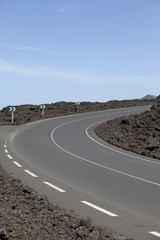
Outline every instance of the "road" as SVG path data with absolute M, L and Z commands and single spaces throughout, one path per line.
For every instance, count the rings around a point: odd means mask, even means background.
M 97 137 L 94 132 L 94 127 L 102 122 L 118 117 L 139 113 L 150 108 L 147 106 L 141 107 L 126 108 L 59 117 L 23 125 L 18 127 L 0 127 L 1 137 L 1 154 L 3 146 L 3 152 L 1 161 L 5 168 L 15 177 L 21 178 L 22 182 L 32 187 L 40 194 L 45 195 L 53 202 L 64 208 L 75 210 L 77 214 L 91 217 L 97 225 L 107 226 L 112 228 L 118 233 L 137 240 L 152 240 L 160 238 L 160 209 L 159 205 L 160 201 L 160 162 L 125 151 L 112 146 L 106 143 Z

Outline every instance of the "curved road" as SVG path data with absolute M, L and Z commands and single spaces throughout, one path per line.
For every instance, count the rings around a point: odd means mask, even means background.
M 26 184 L 32 187 L 40 193 L 47 196 L 49 200 L 65 208 L 76 210 L 77 213 L 87 217 L 90 216 L 96 224 L 110 227 L 120 234 L 120 233 L 128 237 L 132 237 L 137 240 L 145 240 L 160 239 L 160 209 L 159 205 L 160 201 L 160 162 L 125 151 L 112 146 L 104 142 L 94 134 L 94 127 L 101 122 L 112 119 L 116 117 L 138 113 L 149 109 L 149 106 L 141 107 L 126 108 L 81 114 L 55 118 L 23 125 L 16 129 L 14 128 L 12 133 L 4 142 L 4 149 L 7 161 L 3 161 L 3 165 L 16 177 L 18 177 Z

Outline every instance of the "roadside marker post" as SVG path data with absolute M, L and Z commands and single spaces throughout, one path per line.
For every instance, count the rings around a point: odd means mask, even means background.
M 9 111 L 12 112 L 12 124 L 14 121 L 14 112 L 16 111 L 16 107 L 9 107 Z
M 45 108 L 46 106 L 42 104 L 41 103 L 40 108 L 42 111 L 42 118 L 44 116 L 45 112 Z
M 79 108 L 78 107 L 80 104 L 80 102 L 76 102 L 76 109 L 78 113 Z

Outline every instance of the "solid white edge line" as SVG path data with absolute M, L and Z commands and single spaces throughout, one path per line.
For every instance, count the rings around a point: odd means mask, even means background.
M 28 170 L 24 170 L 24 171 L 33 177 L 39 177 L 37 175 L 33 173 Z
M 141 160 L 142 161 L 148 162 L 153 164 L 157 164 L 160 165 L 160 162 L 157 162 L 153 160 L 146 159 L 140 156 L 135 156 L 128 153 L 123 152 L 119 150 L 117 150 L 111 147 L 105 145 L 96 140 L 90 136 L 88 132 L 89 128 L 91 128 L 96 125 L 103 123 L 105 121 L 100 121 L 102 122 L 95 123 L 90 126 L 85 130 L 86 134 L 91 140 L 104 147 L 105 148 L 106 148 L 114 152 L 127 156 L 137 159 Z
M 160 187 L 160 183 L 155 182 L 139 177 L 123 172 L 118 170 L 114 169 L 111 168 L 97 163 L 88 159 L 81 157 L 66 150 L 56 143 L 56 141 L 55 141 L 53 136 L 55 131 L 59 128 L 70 123 L 75 122 L 73 121 L 71 122 L 70 122 L 60 125 L 53 129 L 53 131 L 51 133 L 51 139 L 56 146 L 63 151 L 71 155 L 72 156 L 73 156 L 82 160 L 83 161 L 94 165 L 108 170 L 125 176 L 145 182 L 156 186 Z
M 67 191 L 63 190 L 60 188 L 48 182 L 42 182 L 45 184 L 60 192 L 64 192 L 63 193 Z
M 9 150 L 5 149 L 5 153 L 8 153 L 8 151 Z
M 21 166 L 18 162 L 14 161 L 12 162 L 19 167 L 22 167 L 22 164 Z
M 149 232 L 149 233 L 155 236 L 160 238 L 160 233 L 155 231 L 153 231 Z
M 7 154 L 7 156 L 9 159 L 13 159 L 13 157 L 9 154 Z
M 93 208 L 99 211 L 101 211 L 101 212 L 106 214 L 112 217 L 117 217 L 118 215 L 111 212 L 100 207 L 96 206 L 96 205 L 86 201 L 81 201 L 83 204 L 88 205 L 88 206 Z

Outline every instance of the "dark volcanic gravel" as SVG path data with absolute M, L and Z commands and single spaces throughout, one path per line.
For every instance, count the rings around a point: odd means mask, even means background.
M 102 124 L 95 128 L 95 133 L 105 141 L 109 143 L 124 149 L 140 154 L 144 156 L 151 157 L 156 159 L 160 159 L 160 95 L 156 100 L 150 111 L 133 116 L 125 117 L 118 118 L 107 122 Z
M 153 100 L 124 100 L 120 101 L 114 100 L 115 101 L 104 102 L 106 103 L 94 102 L 82 102 L 78 105 L 74 102 L 59 102 L 51 104 L 45 104 L 46 108 L 45 109 L 45 113 L 43 118 L 52 118 L 57 116 L 81 113 L 93 111 L 97 111 L 116 108 L 127 107 L 136 106 L 149 105 L 153 103 Z M 12 124 L 17 125 L 27 123 L 33 121 L 42 119 L 42 110 L 40 110 L 40 106 L 36 105 L 22 105 L 20 106 L 16 106 L 15 116 L 14 123 Z M 11 125 L 12 123 L 11 112 L 9 112 L 9 108 L 10 106 L 3 108 L 0 112 L 0 125 Z
M 33 189 L 31 189 L 25 186 L 17 179 L 13 179 L 4 169 L 0 164 L 0 240 L 8 239 L 9 240 L 55 240 L 79 240 L 83 239 L 90 240 L 126 240 L 126 238 L 122 236 L 118 236 L 114 231 L 106 227 L 96 227 L 91 219 L 85 219 L 80 216 L 76 216 L 74 212 L 60 208 L 56 205 L 49 203 L 48 198 L 39 196 Z M 152 104 L 152 100 L 126 100 L 122 101 L 112 101 L 105 103 L 99 103 L 81 102 L 78 106 L 74 103 L 61 102 L 52 104 L 46 104 L 46 106 L 44 118 L 49 118 L 69 114 L 85 112 L 102 110 L 114 108 L 135 106 Z M 42 113 L 39 106 L 35 105 L 22 105 L 16 107 L 14 126 L 15 125 L 21 124 L 37 120 L 42 119 Z M 8 106 L 0 111 L 0 125 L 12 125 L 11 118 L 11 113 Z M 105 136 L 106 125 L 99 127 L 98 134 Z M 128 122 L 132 117 L 128 119 L 123 119 L 123 123 L 118 125 L 128 126 Z M 111 122 L 114 132 L 116 127 Z M 121 123 L 122 119 L 117 121 Z M 153 134 L 151 138 L 155 138 Z M 122 135 L 119 135 L 120 140 Z M 113 133 L 112 138 L 114 139 Z M 148 121 L 150 121 L 149 117 Z M 160 131 L 155 129 L 156 131 Z
M 23 185 L 18 179 L 14 179 L 5 171 L 0 164 L 0 231 L 0 240 L 42 240 L 80 240 L 84 239 L 89 240 L 127 240 L 122 236 L 118 236 L 115 232 L 110 229 L 106 227 L 96 227 L 91 219 L 86 219 L 80 216 L 75 215 L 74 211 L 65 210 L 61 208 L 56 205 L 50 203 L 46 197 L 40 197 L 35 191 L 30 188 Z

